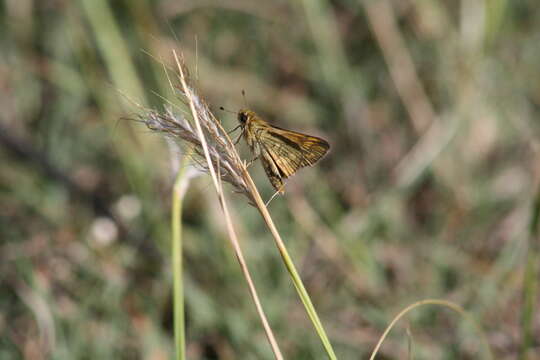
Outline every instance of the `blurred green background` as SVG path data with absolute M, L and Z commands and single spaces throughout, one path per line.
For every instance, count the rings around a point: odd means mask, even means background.
M 536 0 L 382 0 L 315 0 L 258 2 L 246 0 L 139 0 L 8 0 L 0 2 L 0 359 L 170 359 L 173 355 L 169 236 L 171 156 L 163 139 L 136 123 L 118 120 L 138 111 L 119 91 L 141 104 L 160 110 L 165 102 L 158 95 L 174 99 L 159 59 L 172 66 L 171 49 L 182 51 L 198 87 L 227 129 L 236 126 L 236 116 L 216 110 L 221 106 L 235 110 L 245 105 L 240 91 L 245 88 L 248 105 L 273 124 L 324 137 L 332 144 L 331 152 L 316 167 L 303 170 L 288 182 L 286 195 L 271 202 L 270 210 L 291 252 L 340 359 L 366 359 L 392 316 L 412 302 L 426 298 L 444 298 L 466 307 L 484 329 L 496 359 L 540 359 L 540 318 L 535 290 L 538 280 L 538 238 L 535 228 L 540 170 L 540 9 Z M 184 211 L 187 350 L 189 359 L 273 359 L 225 232 L 221 212 L 208 175 L 193 180 L 187 194 Z M 258 213 L 241 196 L 228 191 L 228 202 L 267 314 L 287 359 L 325 359 L 324 353 Z M 479 335 L 456 314 L 444 308 L 426 307 L 415 310 L 398 324 L 384 344 L 379 359 L 399 359 L 417 359 L 480 359 Z M 250 169 L 265 198 L 273 192 L 259 164 Z M 246 159 L 246 145 L 239 145 Z

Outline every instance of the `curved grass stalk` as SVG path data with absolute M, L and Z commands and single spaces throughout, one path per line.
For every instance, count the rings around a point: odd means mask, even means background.
M 437 305 L 446 307 L 458 313 L 473 325 L 480 335 L 480 340 L 485 351 L 486 358 L 492 360 L 493 356 L 485 335 L 482 329 L 469 313 L 468 313 L 460 306 L 449 301 L 437 299 L 426 299 L 414 303 L 408 306 L 397 315 L 394 318 L 384 331 L 370 357 L 370 360 L 374 360 L 383 342 L 391 330 L 402 317 L 415 308 L 425 305 Z

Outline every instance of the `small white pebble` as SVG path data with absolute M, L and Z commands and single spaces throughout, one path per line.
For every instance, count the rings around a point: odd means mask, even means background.
M 118 229 L 116 225 L 110 218 L 104 217 L 100 217 L 95 219 L 91 226 L 91 233 L 94 244 L 101 247 L 106 246 L 110 244 L 116 240 L 118 235 Z
M 115 203 L 115 208 L 119 215 L 125 220 L 130 220 L 138 216 L 141 212 L 142 207 L 139 198 L 134 195 L 124 195 Z

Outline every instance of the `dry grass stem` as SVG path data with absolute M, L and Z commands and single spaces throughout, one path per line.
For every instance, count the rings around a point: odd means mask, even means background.
M 190 149 L 190 156 L 196 168 L 211 175 L 226 222 L 228 235 L 243 273 L 266 335 L 276 359 L 281 360 L 283 357 L 266 317 L 244 257 L 226 204 L 221 181 L 231 184 L 236 192 L 244 194 L 252 204 L 252 197 L 244 179 L 245 164 L 240 159 L 232 142 L 218 120 L 213 114 L 205 102 L 189 84 L 187 69 L 177 53 L 173 51 L 178 73 L 177 80 L 181 85 L 178 89 L 182 95 L 181 99 L 190 110 L 191 120 L 178 109 L 168 108 L 163 112 L 152 110 L 146 110 L 139 118 L 150 130 L 163 134 L 170 140 Z

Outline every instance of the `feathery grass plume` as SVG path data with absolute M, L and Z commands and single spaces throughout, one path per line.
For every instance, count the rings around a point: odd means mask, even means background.
M 201 99 L 192 87 L 187 87 L 199 117 L 200 123 L 207 143 L 209 152 L 214 168 L 219 168 L 220 175 L 222 180 L 232 185 L 236 192 L 244 194 L 253 203 L 250 192 L 242 176 L 243 165 L 230 139 L 220 123 L 210 110 L 206 103 Z M 162 112 L 148 110 L 138 117 L 150 130 L 164 134 L 168 139 L 178 142 L 186 147 L 185 142 L 192 151 L 192 159 L 195 166 L 204 172 L 209 173 L 209 168 L 205 158 L 202 142 L 193 123 L 186 118 L 180 111 L 176 111 L 170 106 Z M 179 90 L 183 96 L 181 100 L 186 102 L 185 93 Z

